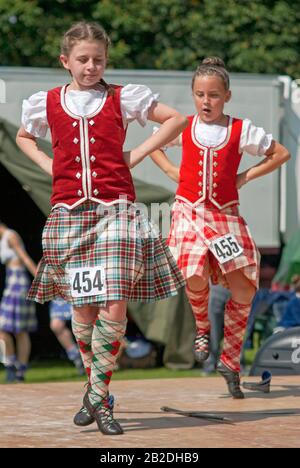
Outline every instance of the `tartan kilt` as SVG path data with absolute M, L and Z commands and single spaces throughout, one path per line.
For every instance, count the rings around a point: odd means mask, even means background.
M 204 278 L 209 275 L 213 284 L 219 283 L 228 288 L 228 284 L 225 275 L 233 271 L 240 269 L 253 285 L 258 289 L 259 283 L 259 274 L 260 254 L 244 219 L 239 214 L 238 206 L 231 206 L 220 211 L 211 204 L 203 203 L 194 207 L 180 200 L 176 200 L 172 210 L 172 220 L 170 233 L 167 242 L 185 279 L 196 275 Z M 211 242 L 227 234 L 234 234 L 243 251 L 239 256 L 221 265 L 209 249 Z
M 100 305 L 105 306 L 107 301 L 120 300 L 143 302 L 152 302 L 175 295 L 178 289 L 184 286 L 185 282 L 167 245 L 160 236 L 155 227 L 145 215 L 142 210 L 138 210 L 136 204 L 106 206 L 90 202 L 86 202 L 73 209 L 56 208 L 50 214 L 43 231 L 42 241 L 43 245 L 43 257 L 40 263 L 28 297 L 38 302 L 43 303 L 57 297 L 61 297 L 74 306 L 82 306 L 86 304 Z M 83 267 L 95 267 L 104 266 L 106 281 L 106 293 L 96 296 L 72 297 L 68 270 Z
M 22 332 L 33 332 L 37 330 L 37 321 L 36 317 L 35 304 L 26 298 L 30 285 L 30 280 L 24 268 L 11 268 L 7 267 L 5 285 L 2 298 L 0 305 L 0 330 L 3 331 L 14 334 Z
M 49 310 L 50 320 L 59 319 L 57 320 L 66 321 L 71 321 L 72 317 L 72 309 L 71 305 L 61 298 L 56 298 L 51 301 L 49 305 Z

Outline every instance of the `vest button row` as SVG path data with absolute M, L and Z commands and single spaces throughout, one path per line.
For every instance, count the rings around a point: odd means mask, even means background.
M 79 139 L 75 137 L 73 140 L 74 145 L 75 144 L 78 144 L 79 140 Z M 96 140 L 94 139 L 96 138 L 91 137 L 90 140 L 91 143 L 94 144 Z
M 75 160 L 78 164 L 81 160 L 80 156 L 76 156 Z M 93 154 L 90 158 L 91 162 L 93 162 L 97 159 L 96 158 Z
M 76 122 L 75 120 L 72 124 L 73 127 L 75 128 L 78 124 L 77 120 Z M 92 127 L 95 123 L 93 120 L 90 120 L 89 123 Z
M 96 197 L 99 193 L 99 192 L 96 188 L 94 191 L 93 189 L 93 193 Z M 79 191 L 77 193 L 79 197 L 81 197 L 83 193 L 81 190 L 77 190 Z

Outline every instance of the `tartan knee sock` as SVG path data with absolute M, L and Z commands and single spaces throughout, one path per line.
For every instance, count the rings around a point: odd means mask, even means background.
M 226 366 L 236 372 L 240 372 L 240 355 L 249 314 L 251 308 L 251 304 L 240 304 L 231 299 L 227 303 L 225 308 L 224 327 L 224 341 L 222 354 L 220 358 Z
M 196 324 L 197 334 L 208 334 L 210 330 L 210 324 L 208 316 L 209 289 L 209 285 L 205 289 L 198 291 L 193 291 L 186 286 L 186 293 L 192 308 Z
M 93 322 L 88 324 L 78 323 L 72 317 L 72 330 L 78 344 L 81 357 L 84 366 L 89 380 L 90 382 L 90 378 L 92 359 L 93 355 L 92 352 L 91 347 L 93 328 Z
M 95 406 L 107 403 L 106 399 L 108 391 L 108 388 L 118 355 L 121 341 L 126 331 L 127 319 L 120 322 L 114 322 L 102 318 L 96 320 L 93 331 L 92 340 L 92 350 L 93 356 L 91 370 L 91 387 L 89 393 L 90 402 Z

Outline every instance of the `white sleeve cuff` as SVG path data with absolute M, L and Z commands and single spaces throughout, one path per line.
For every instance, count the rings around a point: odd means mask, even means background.
M 48 125 L 46 111 L 46 106 L 47 92 L 42 91 L 30 96 L 27 100 L 23 100 L 22 109 L 22 124 L 25 130 L 33 136 L 42 138 L 46 136 L 48 128 Z
M 154 94 L 147 86 L 143 85 L 130 84 L 121 89 L 121 109 L 125 125 L 135 120 L 142 126 L 146 125 L 148 114 L 150 108 L 154 102 L 158 102 L 159 94 Z
M 272 134 L 267 134 L 263 128 L 254 126 L 249 119 L 244 119 L 243 124 L 240 142 L 240 152 L 246 152 L 251 155 L 256 156 L 260 156 L 264 155 L 269 148 L 273 139 Z

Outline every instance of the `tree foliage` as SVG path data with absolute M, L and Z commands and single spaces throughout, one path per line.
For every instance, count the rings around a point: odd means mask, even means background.
M 217 55 L 223 58 L 231 72 L 246 72 L 288 74 L 295 77 L 300 77 L 300 0 L 226 0 L 126 0 L 104 0 L 100 1 L 84 0 L 0 0 L 0 65 L 37 66 L 57 66 L 60 40 L 64 31 L 75 21 L 83 19 L 96 21 L 103 25 L 110 35 L 112 42 L 110 53 L 110 66 L 116 68 L 190 70 L 194 69 L 202 58 L 209 55 Z

